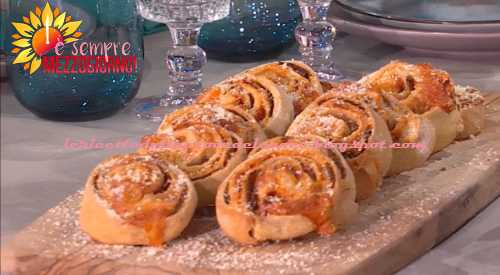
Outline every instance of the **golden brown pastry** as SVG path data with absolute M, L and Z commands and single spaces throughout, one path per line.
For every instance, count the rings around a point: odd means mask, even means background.
M 244 72 L 244 74 L 250 74 L 259 77 L 265 77 L 283 89 L 287 93 L 293 97 L 295 114 L 299 114 L 302 111 L 323 92 L 321 84 L 315 72 L 310 67 L 303 63 L 298 61 L 290 60 L 291 61 L 277 62 L 263 65 L 256 67 Z
M 446 72 L 434 69 L 429 64 L 420 64 L 414 65 L 398 61 L 394 61 L 384 67 L 360 80 L 360 83 L 371 91 L 386 93 L 390 93 L 413 112 L 422 115 L 430 120 L 436 131 L 436 142 L 433 152 L 440 151 L 454 141 L 461 127 L 461 118 L 454 99 L 454 87 L 449 76 Z
M 175 166 L 154 156 L 133 154 L 113 156 L 99 164 L 91 173 L 86 184 L 80 211 L 80 225 L 83 231 L 87 233 L 94 239 L 100 242 L 108 244 L 139 245 L 151 245 L 158 246 L 179 236 L 193 216 L 197 202 L 197 196 L 193 185 L 185 173 Z
M 317 135 L 326 139 L 331 143 L 348 144 L 349 148 L 342 152 L 352 169 L 356 180 L 357 200 L 363 200 L 373 195 L 382 184 L 382 180 L 389 170 L 392 158 L 392 151 L 388 146 L 392 141 L 389 131 L 383 119 L 369 106 L 364 102 L 340 93 L 331 92 L 323 95 L 316 100 L 302 113 L 295 119 L 287 132 L 287 136 Z
M 283 135 L 294 118 L 294 110 L 292 98 L 278 86 L 269 80 L 263 77 L 255 77 L 251 75 L 241 75 L 222 82 L 206 90 L 196 100 L 197 103 L 218 103 L 225 106 L 236 106 L 246 111 L 254 117 L 264 130 L 268 136 Z
M 393 157 L 387 176 L 393 175 L 422 166 L 433 152 L 436 140 L 435 130 L 431 122 L 426 117 L 414 113 L 401 103 L 391 93 L 379 93 L 370 91 L 362 87 L 357 83 L 351 83 L 346 82 L 332 86 L 330 91 L 338 92 L 365 102 L 371 107 L 384 119 L 389 130 L 393 141 L 392 147 Z
M 159 134 L 171 134 L 177 130 L 189 127 L 194 124 L 198 124 L 202 123 L 207 124 L 214 124 L 222 127 L 236 134 L 242 138 L 245 143 L 251 143 L 266 139 L 266 137 L 262 129 L 255 119 L 249 114 L 243 110 L 237 107 L 221 106 L 223 105 L 210 103 L 208 104 L 194 104 L 177 110 L 167 115 L 161 124 L 157 132 Z
M 192 181 L 198 193 L 198 206 L 214 205 L 216 192 L 218 186 L 239 163 L 246 159 L 248 150 L 244 145 L 242 138 L 234 133 L 214 124 L 204 124 L 200 123 L 176 130 L 171 135 L 161 134 L 146 136 L 142 139 L 142 148 L 138 151 L 143 154 L 154 153 L 178 165 L 189 177 Z
M 485 100 L 478 89 L 468 86 L 461 86 L 457 85 L 455 88 L 455 97 L 457 104 L 462 120 L 463 126 L 457 137 L 459 140 L 467 139 L 471 136 L 479 134 L 484 127 L 485 121 Z
M 253 155 L 235 169 L 219 188 L 216 201 L 217 220 L 224 233 L 232 239 L 243 244 L 254 244 L 268 240 L 283 240 L 295 238 L 316 231 L 323 235 L 331 234 L 355 218 L 359 209 L 355 201 L 355 185 L 351 170 L 340 154 L 313 148 L 276 148 L 263 150 Z

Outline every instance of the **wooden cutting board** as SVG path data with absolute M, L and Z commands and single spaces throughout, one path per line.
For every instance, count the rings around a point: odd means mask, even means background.
M 77 221 L 81 193 L 74 194 L 41 217 L 15 237 L 2 253 L 2 270 L 20 274 L 241 274 L 369 274 L 373 275 L 393 273 L 423 254 L 451 234 L 492 201 L 500 196 L 500 94 L 494 98 L 490 96 L 486 129 L 481 135 L 466 141 L 456 143 L 431 158 L 426 166 L 386 180 L 382 189 L 374 198 L 362 203 L 360 217 L 356 224 L 331 237 L 320 237 L 313 234 L 298 240 L 267 244 L 251 247 L 241 247 L 227 239 L 218 228 L 214 216 L 198 214 L 181 237 L 161 249 L 144 247 L 98 245 L 80 231 Z

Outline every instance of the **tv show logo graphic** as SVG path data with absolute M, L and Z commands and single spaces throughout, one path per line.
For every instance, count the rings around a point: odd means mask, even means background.
M 29 15 L 23 17 L 21 22 L 11 22 L 16 31 L 12 36 L 13 40 L 12 44 L 14 47 L 11 52 L 17 55 L 12 63 L 21 65 L 31 76 L 41 68 L 45 73 L 62 74 L 86 74 L 133 73 L 137 71 L 137 58 L 131 54 L 131 42 L 93 41 L 79 42 L 84 33 L 79 31 L 82 21 L 77 21 L 65 11 L 61 11 L 57 6 L 53 9 L 48 1 L 42 9 L 35 5 L 34 11 L 29 10 Z M 65 45 L 71 45 L 70 55 L 64 55 Z M 48 55 L 52 51 L 56 55 Z

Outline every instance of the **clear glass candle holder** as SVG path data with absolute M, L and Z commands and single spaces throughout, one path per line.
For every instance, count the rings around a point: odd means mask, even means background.
M 314 69 L 318 74 L 321 80 L 330 82 L 342 79 L 343 75 L 337 70 L 334 60 L 334 42 L 336 34 L 336 30 L 334 26 L 326 20 L 329 8 L 331 4 L 331 0 L 298 0 L 303 18 L 303 22 L 298 25 L 296 29 L 295 34 L 303 61 Z
M 158 120 L 162 119 L 169 111 L 169 107 L 176 107 L 191 104 L 202 88 L 202 69 L 207 61 L 205 52 L 198 45 L 198 37 L 203 24 L 221 19 L 227 16 L 230 10 L 230 0 L 138 0 L 139 11 L 143 17 L 150 20 L 167 24 L 172 38 L 173 44 L 166 54 L 166 61 L 167 73 L 170 83 L 163 96 L 142 99 L 136 107 L 136 113 L 139 118 Z

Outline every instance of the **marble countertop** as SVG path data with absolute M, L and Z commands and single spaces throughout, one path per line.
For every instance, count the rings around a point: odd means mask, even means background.
M 66 149 L 64 145 L 67 139 L 74 141 L 95 139 L 100 142 L 114 142 L 127 138 L 136 142 L 142 135 L 156 131 L 157 123 L 137 120 L 130 107 L 110 118 L 89 122 L 70 123 L 52 122 L 39 119 L 30 113 L 19 104 L 14 97 L 8 83 L 2 82 L 1 90 L 1 234 L 4 241 L 70 194 L 81 188 L 90 170 L 102 159 L 113 154 L 126 152 L 126 149 L 98 150 Z M 482 212 L 440 245 L 399 272 L 402 275 L 500 274 L 500 263 L 497 258 L 500 253 L 500 200 L 497 199 Z M 401 48 L 358 37 L 341 35 L 337 44 L 336 55 L 338 66 L 348 78 L 356 79 L 394 59 L 400 59 L 411 62 L 428 62 L 451 73 L 456 83 L 474 85 L 485 91 L 500 92 L 500 58 L 480 60 L 468 57 L 448 58 L 413 53 Z M 167 86 L 163 62 L 163 55 L 169 43 L 166 33 L 160 33 L 146 38 L 146 51 L 145 71 L 138 98 L 159 94 Z M 205 84 L 209 85 L 219 81 L 230 75 L 261 63 L 228 63 L 209 59 L 205 75 Z M 297 58 L 297 49 L 293 46 L 274 58 L 276 59 Z

